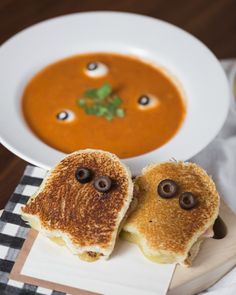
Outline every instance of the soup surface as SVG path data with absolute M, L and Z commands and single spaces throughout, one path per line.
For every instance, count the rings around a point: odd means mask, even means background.
M 80 149 L 89 148 L 102 149 L 115 153 L 121 158 L 137 156 L 155 149 L 163 145 L 173 137 L 181 126 L 186 112 L 185 101 L 175 83 L 160 69 L 135 57 L 110 53 L 95 53 L 74 56 L 57 62 L 48 66 L 34 76 L 25 89 L 22 102 L 24 116 L 28 124 L 35 134 L 43 141 L 54 148 L 67 153 Z M 112 91 L 122 99 L 122 107 L 125 115 L 121 118 L 115 116 L 110 122 L 104 118 L 93 115 L 89 115 L 77 104 L 77 100 L 82 97 L 86 90 L 100 87 L 105 83 L 109 83 L 112 87 Z M 89 63 L 97 63 L 97 68 L 92 75 L 88 74 L 88 67 Z M 146 100 L 147 96 L 150 100 L 148 104 Z M 68 118 L 66 120 L 64 114 L 67 113 Z M 144 98 L 141 105 L 140 97 Z

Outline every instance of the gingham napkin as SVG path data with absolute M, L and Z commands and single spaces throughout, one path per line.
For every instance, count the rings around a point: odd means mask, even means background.
M 0 219 L 0 295 L 64 295 L 64 293 L 7 279 L 27 235 L 29 228 L 21 219 L 19 212 L 21 206 L 26 203 L 30 196 L 36 192 L 47 172 L 40 168 L 29 165 L 26 169 L 20 183 L 11 197 L 4 210 Z M 236 164 L 236 158 L 235 154 L 236 148 L 236 107 L 232 95 L 231 109 L 227 120 L 222 130 L 215 140 L 203 151 L 196 156 L 192 160 L 200 164 L 213 176 L 222 195 L 230 206 L 236 211 L 236 199 L 232 198 L 235 194 Z M 236 295 L 236 268 L 211 288 L 204 292 L 205 295 Z M 224 61 L 222 64 L 225 69 L 232 87 L 234 78 L 236 71 L 236 61 Z M 185 293 L 188 294 L 188 289 Z
M 46 171 L 40 168 L 28 165 L 20 182 L 20 183 L 16 188 L 5 208 L 0 219 L 0 294 L 3 295 L 54 295 L 64 295 L 64 293 L 35 286 L 8 279 L 9 274 L 13 266 L 17 256 L 20 251 L 27 236 L 29 228 L 22 220 L 19 214 L 20 212 L 20 207 L 28 201 L 29 197 L 33 195 L 37 190 L 46 174 Z

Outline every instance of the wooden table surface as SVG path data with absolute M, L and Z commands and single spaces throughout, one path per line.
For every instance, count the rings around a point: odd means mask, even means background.
M 172 0 L 91 0 L 19 0 L 0 0 L 0 42 L 1 44 L 16 33 L 25 28 L 40 21 L 53 17 L 65 14 L 76 12 L 96 10 L 108 10 L 132 12 L 143 14 L 158 18 L 167 21 L 176 25 L 191 33 L 204 42 L 215 54 L 219 58 L 227 58 L 236 57 L 236 0 L 180 0 L 176 1 Z M 17 157 L 0 145 L 0 209 L 4 206 L 19 180 L 27 163 Z

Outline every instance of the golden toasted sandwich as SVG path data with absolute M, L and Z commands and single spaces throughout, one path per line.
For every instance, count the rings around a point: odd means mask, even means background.
M 213 236 L 213 225 L 218 215 L 220 200 L 215 185 L 212 180 L 203 169 L 193 163 L 175 162 L 168 162 L 150 166 L 144 169 L 142 175 L 136 179 L 135 184 L 139 186 L 138 204 L 134 212 L 128 217 L 122 231 L 121 236 L 128 241 L 138 244 L 145 256 L 151 260 L 158 263 L 178 263 L 187 266 L 191 265 L 199 250 L 200 245 L 204 239 Z
M 33 228 L 50 238 L 55 242 L 67 246 L 73 253 L 78 255 L 82 259 L 88 261 L 92 261 L 102 258 L 108 258 L 113 250 L 118 233 L 130 207 L 133 195 L 133 185 L 130 173 L 126 166 L 114 155 L 105 151 L 87 149 L 75 152 L 66 157 L 50 171 L 37 193 L 31 197 L 26 206 L 22 208 L 22 218 Z

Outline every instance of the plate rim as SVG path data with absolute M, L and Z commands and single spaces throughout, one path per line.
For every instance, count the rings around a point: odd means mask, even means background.
M 127 16 L 133 18 L 133 17 L 145 20 L 155 21 L 157 23 L 161 23 L 176 30 L 177 30 L 201 45 L 214 59 L 217 64 L 221 67 L 219 61 L 212 51 L 200 40 L 193 35 L 189 33 L 181 28 L 175 25 L 165 21 L 146 15 L 127 12 L 119 12 L 107 10 L 105 11 L 102 10 L 100 11 L 78 12 L 74 13 L 57 16 L 49 19 L 38 22 L 30 26 L 25 28 L 14 35 L 3 43 L 0 47 L 0 56 L 2 48 L 10 42 L 17 38 L 18 36 L 23 35 L 26 31 L 30 31 L 36 27 L 40 27 L 42 24 L 46 25 L 51 22 L 61 20 L 68 19 L 72 17 L 79 17 L 82 15 L 103 15 L 101 14 L 112 15 Z M 0 132 L 0 142 L 8 149 L 16 155 L 28 162 L 48 170 L 52 168 L 52 167 L 44 163 L 38 159 L 34 159 L 18 149 L 13 145 L 6 140 L 5 139 Z M 214 139 L 221 129 L 226 119 L 229 110 L 230 98 L 230 91 L 229 86 L 227 96 L 228 97 L 224 97 L 226 106 L 225 108 L 225 112 L 222 116 L 221 124 L 218 124 L 218 128 L 216 128 L 214 133 L 213 133 L 208 137 L 207 144 L 201 147 L 201 149 L 197 148 L 197 151 L 193 150 L 192 153 L 188 153 L 187 159 L 189 159 L 201 151 Z M 150 155 L 158 150 L 156 148 L 155 150 L 135 157 L 131 157 L 127 159 L 122 159 L 123 162 L 129 166 L 129 162 L 139 161 L 141 157 Z M 224 71 L 222 67 L 221 70 L 226 84 L 229 84 Z M 64 153 L 55 150 L 57 153 L 59 152 L 63 158 Z M 180 160 L 187 160 L 185 159 L 177 159 Z M 41 139 L 39 140 L 45 144 Z M 166 146 L 164 144 L 161 148 Z M 47 147 L 51 148 L 50 146 Z

